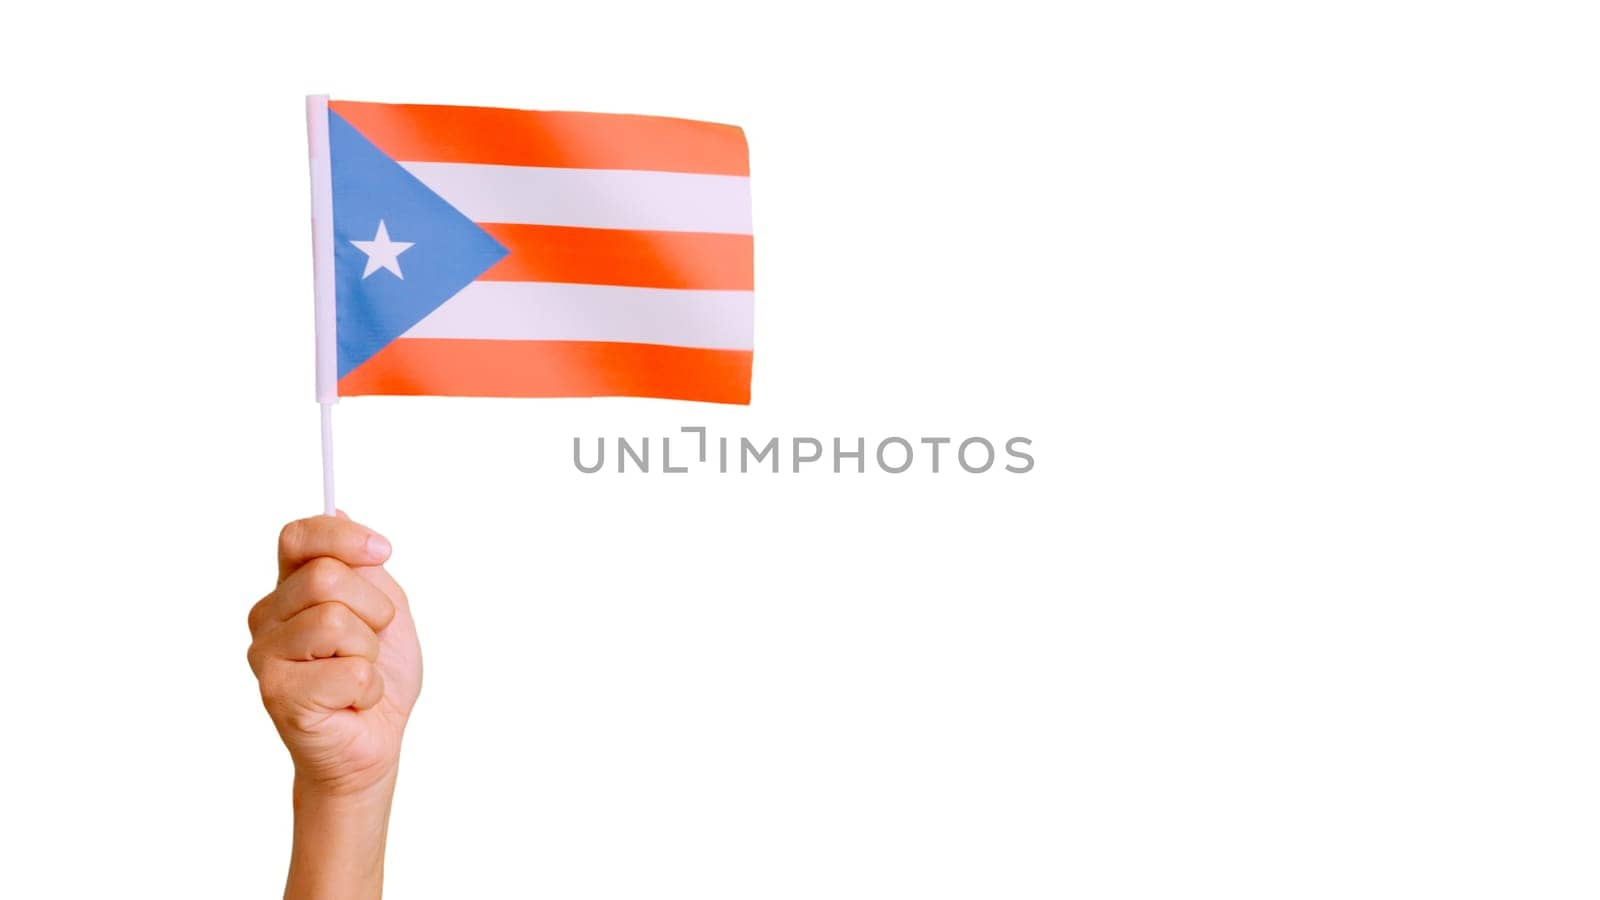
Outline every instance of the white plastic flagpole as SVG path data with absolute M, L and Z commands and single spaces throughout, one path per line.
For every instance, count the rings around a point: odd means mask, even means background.
M 337 343 L 336 334 L 333 214 L 327 95 L 309 95 L 306 99 L 308 138 L 311 176 L 316 358 L 316 392 L 321 411 L 321 432 L 324 514 L 335 515 L 333 454 L 332 449 L 332 405 L 337 402 Z
M 332 432 L 332 403 L 321 403 L 321 442 L 324 514 L 330 516 L 335 514 L 334 478 Z

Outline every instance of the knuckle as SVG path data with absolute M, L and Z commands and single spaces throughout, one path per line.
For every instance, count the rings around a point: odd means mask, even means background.
M 258 673 L 258 683 L 263 700 L 270 709 L 288 697 L 290 690 L 290 681 L 285 666 L 264 663 Z
M 322 603 L 317 608 L 317 627 L 322 630 L 333 633 L 342 633 L 350 629 L 354 622 L 353 613 L 344 604 L 335 602 Z
M 256 602 L 250 609 L 247 616 L 247 626 L 253 636 L 264 622 L 266 617 L 266 611 L 269 601 L 273 595 L 269 595 Z
M 307 523 L 304 519 L 292 521 L 284 525 L 279 534 L 278 543 L 280 550 L 291 551 L 301 546 L 305 540 L 307 528 Z
M 307 588 L 315 599 L 332 599 L 338 591 L 346 567 L 336 560 L 326 557 L 319 557 L 307 563 L 305 567 Z
M 393 622 L 398 612 L 398 606 L 385 595 L 376 606 L 375 615 L 376 630 L 381 630 Z

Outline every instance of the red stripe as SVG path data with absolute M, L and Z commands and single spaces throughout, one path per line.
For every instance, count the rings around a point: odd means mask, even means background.
M 409 162 L 442 162 L 598 169 L 623 169 L 748 176 L 748 153 L 743 131 L 737 126 L 666 117 L 451 106 L 410 105 L 333 101 L 330 107 L 394 160 Z
M 478 278 L 489 281 L 536 281 L 697 290 L 753 290 L 753 237 L 735 234 L 598 229 L 540 225 L 483 223 L 479 225 L 511 253 Z
M 637 396 L 741 404 L 749 404 L 753 352 L 611 342 L 559 341 L 518 341 L 402 338 L 394 341 L 339 381 L 339 395 L 419 395 L 533 397 Z

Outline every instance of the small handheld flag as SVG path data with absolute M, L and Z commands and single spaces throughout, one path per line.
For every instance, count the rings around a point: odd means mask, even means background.
M 341 397 L 368 394 L 527 397 L 637 396 L 743 404 L 749 403 L 753 342 L 753 253 L 747 145 L 736 126 L 661 117 L 336 101 L 307 97 L 312 189 L 318 400 L 323 404 L 325 503 L 332 512 L 330 417 L 327 406 Z

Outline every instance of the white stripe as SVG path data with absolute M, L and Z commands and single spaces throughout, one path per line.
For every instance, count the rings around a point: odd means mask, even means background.
M 575 169 L 429 162 L 401 162 L 404 168 L 475 222 L 557 225 L 596 228 L 708 232 L 746 234 L 752 233 L 749 177 L 626 170 Z
M 604 341 L 663 344 L 690 347 L 749 350 L 753 348 L 753 291 L 685 290 L 539 282 L 484 282 L 471 283 L 404 334 L 408 338 L 468 338 L 475 339 Z

